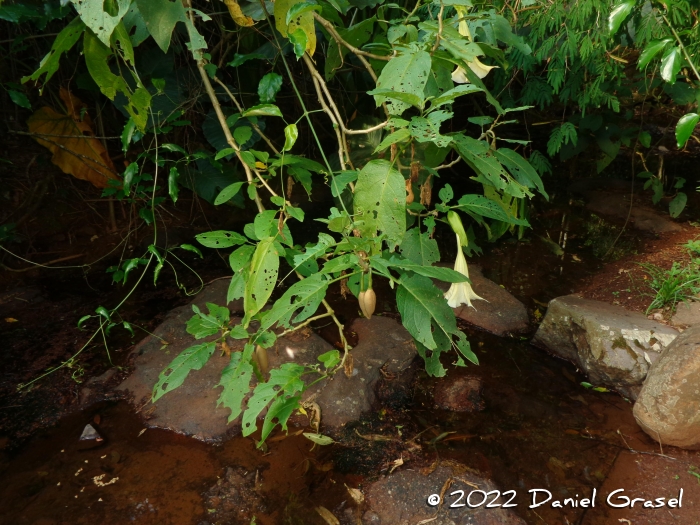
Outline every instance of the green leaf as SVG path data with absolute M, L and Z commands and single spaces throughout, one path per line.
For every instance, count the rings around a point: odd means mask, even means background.
M 344 171 L 337 174 L 331 176 L 331 192 L 333 197 L 339 197 L 344 191 L 346 187 L 349 183 L 357 180 L 358 176 L 358 171 Z
M 253 107 L 247 110 L 242 113 L 242 117 L 265 116 L 270 116 L 281 117 L 283 116 L 280 110 L 276 105 L 272 104 L 260 104 Z
M 298 137 L 298 130 L 296 124 L 293 123 L 288 125 L 284 128 L 285 142 L 283 149 L 283 151 L 290 151 L 294 145 Z
M 81 317 L 77 324 L 78 328 L 81 329 L 83 324 L 93 316 L 90 315 L 86 315 L 82 317 Z
M 64 28 L 63 28 L 54 41 L 48 54 L 41 60 L 39 68 L 30 75 L 22 78 L 22 84 L 30 80 L 37 81 L 45 74 L 44 85 L 48 82 L 58 69 L 61 56 L 72 48 L 85 30 L 85 25 L 80 17 L 76 17 Z
M 253 368 L 250 360 L 255 347 L 253 344 L 247 343 L 244 348 L 243 352 L 236 352 L 231 354 L 231 360 L 222 372 L 221 379 L 217 386 L 222 386 L 223 389 L 217 402 L 217 406 L 222 405 L 232 411 L 228 418 L 228 423 L 232 422 L 241 414 L 243 401 L 245 397 L 250 391 L 250 381 L 252 376 Z
M 241 246 L 232 252 L 229 257 L 229 264 L 233 272 L 237 273 L 242 271 L 245 267 L 249 265 L 252 257 L 255 251 L 255 246 L 247 244 L 242 246 Z
M 320 12 L 322 11 L 322 7 L 314 2 L 303 1 L 293 5 L 287 12 L 285 19 L 285 23 L 288 25 L 296 18 L 300 16 L 305 13 L 313 11 Z
M 419 275 L 440 280 L 446 282 L 453 283 L 468 282 L 469 278 L 463 274 L 449 268 L 417 265 L 401 261 L 392 261 L 389 262 L 388 266 L 398 268 L 407 271 L 411 271 Z
M 199 255 L 200 258 L 203 258 L 203 255 L 200 249 L 190 244 L 183 244 L 179 246 L 181 247 L 180 248 L 194 253 L 198 255 Z
M 675 135 L 676 133 L 677 144 L 679 148 L 683 148 L 694 131 L 696 126 L 700 120 L 700 115 L 693 113 L 688 113 L 680 118 L 676 126 Z
M 277 325 L 290 328 L 292 323 L 300 323 L 307 319 L 315 313 L 325 296 L 328 282 L 323 275 L 317 273 L 294 284 L 274 303 L 273 307 L 262 316 L 260 330 L 267 330 Z M 299 312 L 292 320 L 292 317 L 297 311 Z
M 445 104 L 453 102 L 457 98 L 464 95 L 482 91 L 482 89 L 470 83 L 471 84 L 463 84 L 456 87 L 431 100 L 431 105 L 430 110 L 435 109 Z
M 331 236 L 325 233 L 320 233 L 318 243 L 307 247 L 304 253 L 296 255 L 293 258 L 294 269 L 298 269 L 304 266 L 308 266 L 314 260 L 314 266 L 311 273 L 318 273 L 318 267 L 315 263 L 315 260 L 324 255 L 329 248 L 335 244 L 335 239 Z
M 251 318 L 261 310 L 265 305 L 276 285 L 279 268 L 279 256 L 274 244 L 274 237 L 269 237 L 261 240 L 257 246 L 252 258 L 248 278 L 245 283 L 244 304 L 245 317 L 242 323 L 245 328 L 247 328 Z
M 529 188 L 536 188 L 548 201 L 548 196 L 544 188 L 541 178 L 537 172 L 527 160 L 514 150 L 507 148 L 500 148 L 495 153 L 497 158 L 511 173 L 520 184 Z
M 221 191 L 217 197 L 214 202 L 215 205 L 219 205 L 229 201 L 231 199 L 239 192 L 241 188 L 247 182 L 236 182 L 226 187 Z
M 396 57 L 392 58 L 382 70 L 376 85 L 378 90 L 385 90 L 396 93 L 406 93 L 412 95 L 420 102 L 416 107 L 422 107 L 424 92 L 431 66 L 431 58 L 428 52 L 418 49 L 411 49 Z M 393 115 L 401 115 L 412 103 L 406 103 L 395 98 L 386 102 L 389 113 Z M 387 101 L 387 97 L 379 94 L 374 96 L 377 106 Z
M 176 203 L 179 195 L 179 191 L 178 180 L 180 175 L 176 167 L 171 167 L 169 173 L 168 182 L 168 186 L 169 194 L 173 202 Z
M 298 393 L 303 392 L 305 384 L 300 377 L 305 368 L 295 363 L 284 363 L 280 368 L 271 370 L 269 380 L 256 386 L 244 412 L 242 422 L 242 434 L 247 437 L 257 429 L 256 420 L 264 408 L 277 397 L 286 400 Z M 280 418 L 280 422 L 286 429 L 286 419 Z M 267 435 L 273 428 L 268 425 Z M 277 406 L 277 411 L 282 412 L 282 407 Z M 260 440 L 265 440 L 265 434 Z
M 293 46 L 294 53 L 297 58 L 297 60 L 303 56 L 306 50 L 307 44 L 307 33 L 301 28 L 299 28 L 294 31 L 288 34 L 288 37 Z
M 201 339 L 215 334 L 221 330 L 225 329 L 229 321 L 230 313 L 226 307 L 221 307 L 212 303 L 205 303 L 211 313 L 207 314 L 202 313 L 196 305 L 191 305 L 195 315 L 188 320 L 186 330 L 197 339 Z
M 331 350 L 318 356 L 318 360 L 323 364 L 326 369 L 329 369 L 333 368 L 340 363 L 341 359 L 340 356 L 340 352 L 337 350 Z
M 177 23 L 187 21 L 186 12 L 181 2 L 166 0 L 135 0 L 138 9 L 141 14 L 149 32 L 163 52 L 167 53 L 174 30 Z
M 263 76 L 258 85 L 257 91 L 261 104 L 266 104 L 275 102 L 277 95 L 281 88 L 283 80 L 282 76 L 273 72 L 274 73 L 269 73 Z
M 279 424 L 283 431 L 287 431 L 287 421 L 295 409 L 299 408 L 300 396 L 280 396 L 272 402 L 265 417 L 261 433 L 261 438 L 257 445 L 259 448 L 277 424 Z
M 208 232 L 196 235 L 195 238 L 198 242 L 206 247 L 213 248 L 217 248 L 221 249 L 243 244 L 247 242 L 247 239 L 242 235 L 236 232 L 233 232 L 220 230 L 216 231 Z
M 672 47 L 666 51 L 662 58 L 660 72 L 663 79 L 670 84 L 674 84 L 677 76 L 681 68 L 682 62 L 682 53 L 678 47 Z
M 669 212 L 672 218 L 678 218 L 682 212 L 686 205 L 687 201 L 687 195 L 683 192 L 678 192 L 674 199 L 669 203 Z
M 647 43 L 644 49 L 641 53 L 639 57 L 638 64 L 638 69 L 642 70 L 648 65 L 651 60 L 669 44 L 674 41 L 671 37 L 661 40 L 651 41 Z
M 483 196 L 474 194 L 468 194 L 463 196 L 459 199 L 457 208 L 463 211 L 480 216 L 494 219 L 516 225 L 529 226 L 528 222 L 523 219 L 518 219 L 508 214 L 495 202 Z
M 31 104 L 29 100 L 25 94 L 19 91 L 9 89 L 8 93 L 12 102 L 19 106 L 27 109 L 31 109 Z
M 233 135 L 235 140 L 238 145 L 242 145 L 246 143 L 252 136 L 252 128 L 248 126 L 237 126 L 233 131 Z
M 406 229 L 406 193 L 404 177 L 387 160 L 372 160 L 360 171 L 354 194 L 354 205 L 355 213 L 360 215 L 365 224 L 361 229 L 364 233 L 370 234 L 378 229 L 385 234 L 390 247 L 400 243 Z
M 225 148 L 224 150 L 218 151 L 215 157 L 215 160 L 220 160 L 220 159 L 236 153 L 236 150 L 232 148 Z
M 200 370 L 214 353 L 216 346 L 216 342 L 207 342 L 187 348 L 183 351 L 160 373 L 159 378 L 152 392 L 152 402 L 156 402 L 165 394 L 181 386 L 191 370 Z
M 616 34 L 624 20 L 628 17 L 635 5 L 636 0 L 623 0 L 613 6 L 608 19 L 608 27 L 612 35 Z
M 110 46 L 110 38 L 117 25 L 128 11 L 131 4 L 131 0 L 111 0 L 109 4 L 97 1 L 85 0 L 71 0 L 76 10 L 87 27 L 89 27 L 105 46 Z M 115 12 L 114 17 L 107 9 L 107 5 Z
M 411 137 L 411 133 L 408 129 L 404 128 L 396 131 L 384 138 L 374 151 L 374 154 L 385 150 L 393 144 L 403 141 Z
M 134 120 L 130 117 L 125 125 L 121 135 L 122 149 L 123 152 L 126 153 L 130 144 L 132 141 L 136 127 Z
M 314 433 L 310 433 L 306 432 L 308 433 L 303 433 L 304 437 L 321 446 L 326 446 L 331 444 L 335 442 L 332 438 L 321 434 Z
M 402 255 L 414 263 L 425 267 L 430 266 L 440 260 L 439 248 L 436 240 L 431 238 L 427 233 L 421 233 L 418 228 L 412 228 L 406 232 L 401 243 L 400 248 Z

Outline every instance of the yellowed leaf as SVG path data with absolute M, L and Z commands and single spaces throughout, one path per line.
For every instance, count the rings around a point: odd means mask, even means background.
M 53 153 L 52 162 L 64 172 L 70 174 L 79 179 L 88 181 L 98 188 L 107 188 L 109 179 L 119 180 L 116 169 L 102 143 L 94 137 L 92 121 L 85 111 L 86 105 L 67 90 L 61 87 L 60 96 L 69 111 L 64 115 L 49 107 L 43 107 L 36 111 L 27 121 L 29 131 L 35 135 L 35 140 Z
M 239 26 L 248 27 L 254 25 L 254 22 L 252 18 L 243 14 L 241 8 L 236 0 L 223 0 L 225 5 L 227 6 L 231 15 L 233 19 Z
M 263 163 L 259 161 L 256 161 L 255 163 L 255 167 L 260 170 L 268 169 L 267 168 L 267 166 Z
M 275 0 L 274 9 L 274 15 L 276 23 L 276 27 L 283 36 L 294 33 L 299 28 L 303 30 L 307 38 L 306 50 L 310 56 L 313 56 L 316 46 L 316 37 L 314 19 L 312 12 L 305 12 L 291 20 L 287 26 L 286 21 L 286 16 L 291 7 L 298 3 L 305 1 L 303 0 Z
M 315 509 L 320 516 L 330 525 L 340 525 L 339 521 L 327 508 L 320 506 Z
M 10 317 L 8 317 L 3 320 L 8 323 L 14 323 L 18 322 L 18 320 L 14 318 Z

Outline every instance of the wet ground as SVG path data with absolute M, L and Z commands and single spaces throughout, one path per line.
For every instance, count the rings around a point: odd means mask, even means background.
M 437 382 L 419 373 L 414 395 L 394 401 L 349 429 L 337 444 L 317 449 L 295 429 L 270 438 L 267 451 L 256 450 L 252 439 L 238 438 L 216 447 L 164 431 L 147 430 L 125 401 L 101 401 L 81 409 L 81 391 L 89 379 L 113 369 L 109 360 L 120 366 L 142 334 L 116 330 L 109 339 L 109 359 L 102 341 L 94 341 L 76 360 L 20 394 L 15 387 L 66 361 L 85 344 L 92 332 L 76 329 L 77 320 L 101 305 L 113 307 L 129 290 L 112 285 L 104 271 L 111 258 L 89 269 L 46 270 L 4 275 L 0 297 L 0 369 L 0 523 L 21 525 L 104 523 L 180 524 L 249 523 L 254 515 L 258 523 L 325 523 L 313 509 L 321 505 L 340 517 L 353 504 L 344 485 L 361 488 L 393 468 L 419 468 L 441 459 L 459 461 L 497 482 L 503 490 L 517 490 L 517 513 L 529 524 L 686 523 L 700 514 L 700 454 L 661 449 L 636 427 L 629 402 L 615 394 L 591 392 L 580 385 L 585 378 L 572 366 L 530 346 L 526 340 L 502 339 L 466 328 L 482 365 L 451 373 L 480 379 L 484 410 L 464 415 L 435 409 L 431 398 Z M 484 267 L 484 274 L 524 301 L 535 324 L 553 297 L 585 289 L 604 269 L 600 257 L 607 252 L 621 225 L 607 222 L 589 213 L 575 196 L 561 194 L 552 204 L 538 202 L 531 221 L 535 229 L 519 241 L 511 238 L 492 245 L 482 240 L 483 255 L 472 260 Z M 618 486 L 650 496 L 670 496 L 684 487 L 686 510 L 656 511 L 540 507 L 527 510 L 527 489 L 546 488 L 557 498 L 589 497 L 593 489 L 610 491 Z M 124 306 L 122 317 L 150 331 L 167 312 L 189 299 L 178 290 L 174 275 L 164 273 L 157 288 L 145 283 Z M 119 246 L 123 235 L 70 226 L 83 237 L 75 250 L 84 254 L 92 242 L 92 255 L 104 254 Z M 620 261 L 659 247 L 654 234 L 627 231 L 617 245 Z M 225 261 L 210 251 L 205 260 L 186 259 L 205 281 L 226 273 Z M 207 220 L 183 213 L 174 221 L 180 242 L 190 242 L 192 233 L 206 229 Z M 35 261 L 41 254 L 46 262 L 66 240 L 53 232 L 33 245 Z M 86 424 L 91 422 L 106 439 L 101 447 L 79 451 L 77 441 Z M 346 325 L 357 313 L 356 303 L 340 304 L 338 295 L 334 299 Z M 444 260 L 451 260 L 451 238 L 438 230 Z M 378 308 L 395 316 L 394 303 L 383 299 L 378 285 Z M 179 280 L 194 290 L 200 282 L 192 275 L 181 274 Z M 149 242 L 146 236 L 129 244 L 144 248 Z M 378 435 L 393 438 L 389 442 L 365 438 Z M 319 332 L 335 344 L 331 330 Z M 614 293 L 599 282 L 599 293 Z M 115 370 L 115 383 L 127 371 Z M 99 234 L 99 246 L 89 240 Z

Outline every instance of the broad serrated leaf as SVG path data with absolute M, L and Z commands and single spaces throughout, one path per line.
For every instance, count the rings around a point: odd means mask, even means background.
M 358 177 L 358 171 L 344 171 L 337 174 L 331 176 L 331 180 L 330 184 L 333 197 L 337 197 L 341 195 L 349 183 L 356 181 Z
M 428 233 L 421 233 L 418 228 L 412 228 L 406 232 L 399 247 L 402 255 L 411 261 L 422 266 L 430 266 L 440 260 L 439 248 L 435 239 L 430 238 Z
M 247 406 L 242 419 L 242 432 L 243 436 L 248 436 L 257 430 L 256 421 L 261 412 L 278 396 L 284 399 L 288 399 L 302 392 L 305 386 L 301 376 L 305 368 L 295 363 L 284 363 L 280 368 L 271 370 L 269 380 L 256 386 L 251 397 L 248 401 Z
M 430 109 L 433 110 L 445 104 L 453 102 L 457 98 L 464 95 L 483 91 L 479 87 L 472 84 L 463 84 L 451 89 L 431 100 L 431 104 Z
M 259 242 L 253 255 L 250 269 L 246 283 L 244 297 L 244 311 L 245 309 L 244 327 L 247 327 L 252 317 L 262 309 L 271 295 L 276 283 L 279 269 L 279 256 L 277 250 L 274 245 L 276 241 L 271 237 L 267 237 Z
M 165 394 L 181 386 L 191 370 L 199 370 L 204 366 L 215 351 L 216 342 L 209 342 L 190 347 L 182 351 L 168 366 L 159 376 L 158 381 L 154 387 L 152 395 L 152 402 L 156 402 L 161 397 Z
M 250 361 L 255 346 L 249 343 L 245 345 L 243 352 L 236 352 L 231 354 L 231 362 L 222 370 L 221 380 L 217 386 L 222 386 L 223 390 L 220 395 L 217 401 L 217 406 L 222 405 L 232 411 L 228 418 L 228 423 L 230 423 L 238 417 L 242 412 L 242 408 L 243 400 L 250 390 L 250 382 L 252 375 L 253 367 Z
M 196 305 L 191 306 L 195 314 L 188 322 L 186 330 L 197 339 L 201 339 L 213 335 L 226 328 L 229 321 L 229 312 L 227 308 L 218 306 L 212 303 L 206 303 L 209 310 L 209 314 L 203 314 Z
M 328 282 L 324 276 L 317 273 L 292 285 L 274 304 L 270 310 L 264 313 L 261 319 L 261 330 L 267 330 L 277 325 L 290 328 L 292 323 L 303 322 L 315 313 L 325 296 L 327 290 Z M 296 313 L 295 319 L 291 317 Z
M 365 224 L 361 229 L 365 233 L 370 235 L 374 231 L 378 230 L 385 235 L 390 248 L 400 243 L 405 232 L 406 226 L 406 196 L 405 181 L 401 173 L 394 168 L 391 163 L 385 160 L 372 160 L 360 171 L 355 188 L 354 199 L 355 214 L 361 214 Z
M 320 233 L 318 243 L 312 246 L 307 247 L 304 253 L 293 256 L 294 267 L 298 268 L 309 263 L 310 261 L 314 261 L 326 253 L 329 247 L 333 246 L 335 243 L 335 239 L 331 236 L 324 233 Z M 318 267 L 316 265 L 316 271 L 318 271 Z
M 247 242 L 247 238 L 237 232 L 233 232 L 220 230 L 218 231 L 212 231 L 196 235 L 195 238 L 199 243 L 206 247 L 221 249 L 243 244 Z

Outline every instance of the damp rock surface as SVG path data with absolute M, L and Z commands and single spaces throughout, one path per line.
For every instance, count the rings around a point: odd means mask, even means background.
M 700 326 L 693 326 L 685 331 L 671 343 L 651 368 L 634 407 L 634 415 L 638 423 L 649 436 L 663 445 L 671 445 L 691 449 L 700 449 L 700 366 Z
M 573 294 L 554 299 L 550 303 L 545 317 L 531 343 L 572 362 L 588 375 L 591 384 L 611 388 L 632 399 L 636 399 L 651 364 L 656 361 L 661 353 L 679 334 L 676 330 L 660 323 L 647 319 L 644 315 L 602 302 L 582 298 Z
M 451 508 L 457 501 L 459 495 L 449 496 L 456 491 L 464 491 L 465 497 L 472 491 L 479 490 L 486 492 L 497 489 L 493 482 L 483 478 L 474 471 L 456 463 L 447 462 L 431 472 L 425 474 L 419 470 L 405 470 L 397 471 L 371 484 L 366 491 L 367 507 L 362 517 L 362 525 L 401 525 L 407 523 L 428 523 L 440 525 L 525 525 L 524 521 L 507 509 L 462 506 Z M 429 496 L 444 494 L 442 505 L 436 504 Z M 472 498 L 472 502 L 480 501 L 482 494 L 475 494 Z M 450 489 L 442 492 L 447 483 Z M 498 502 L 502 504 L 506 501 L 501 497 Z

